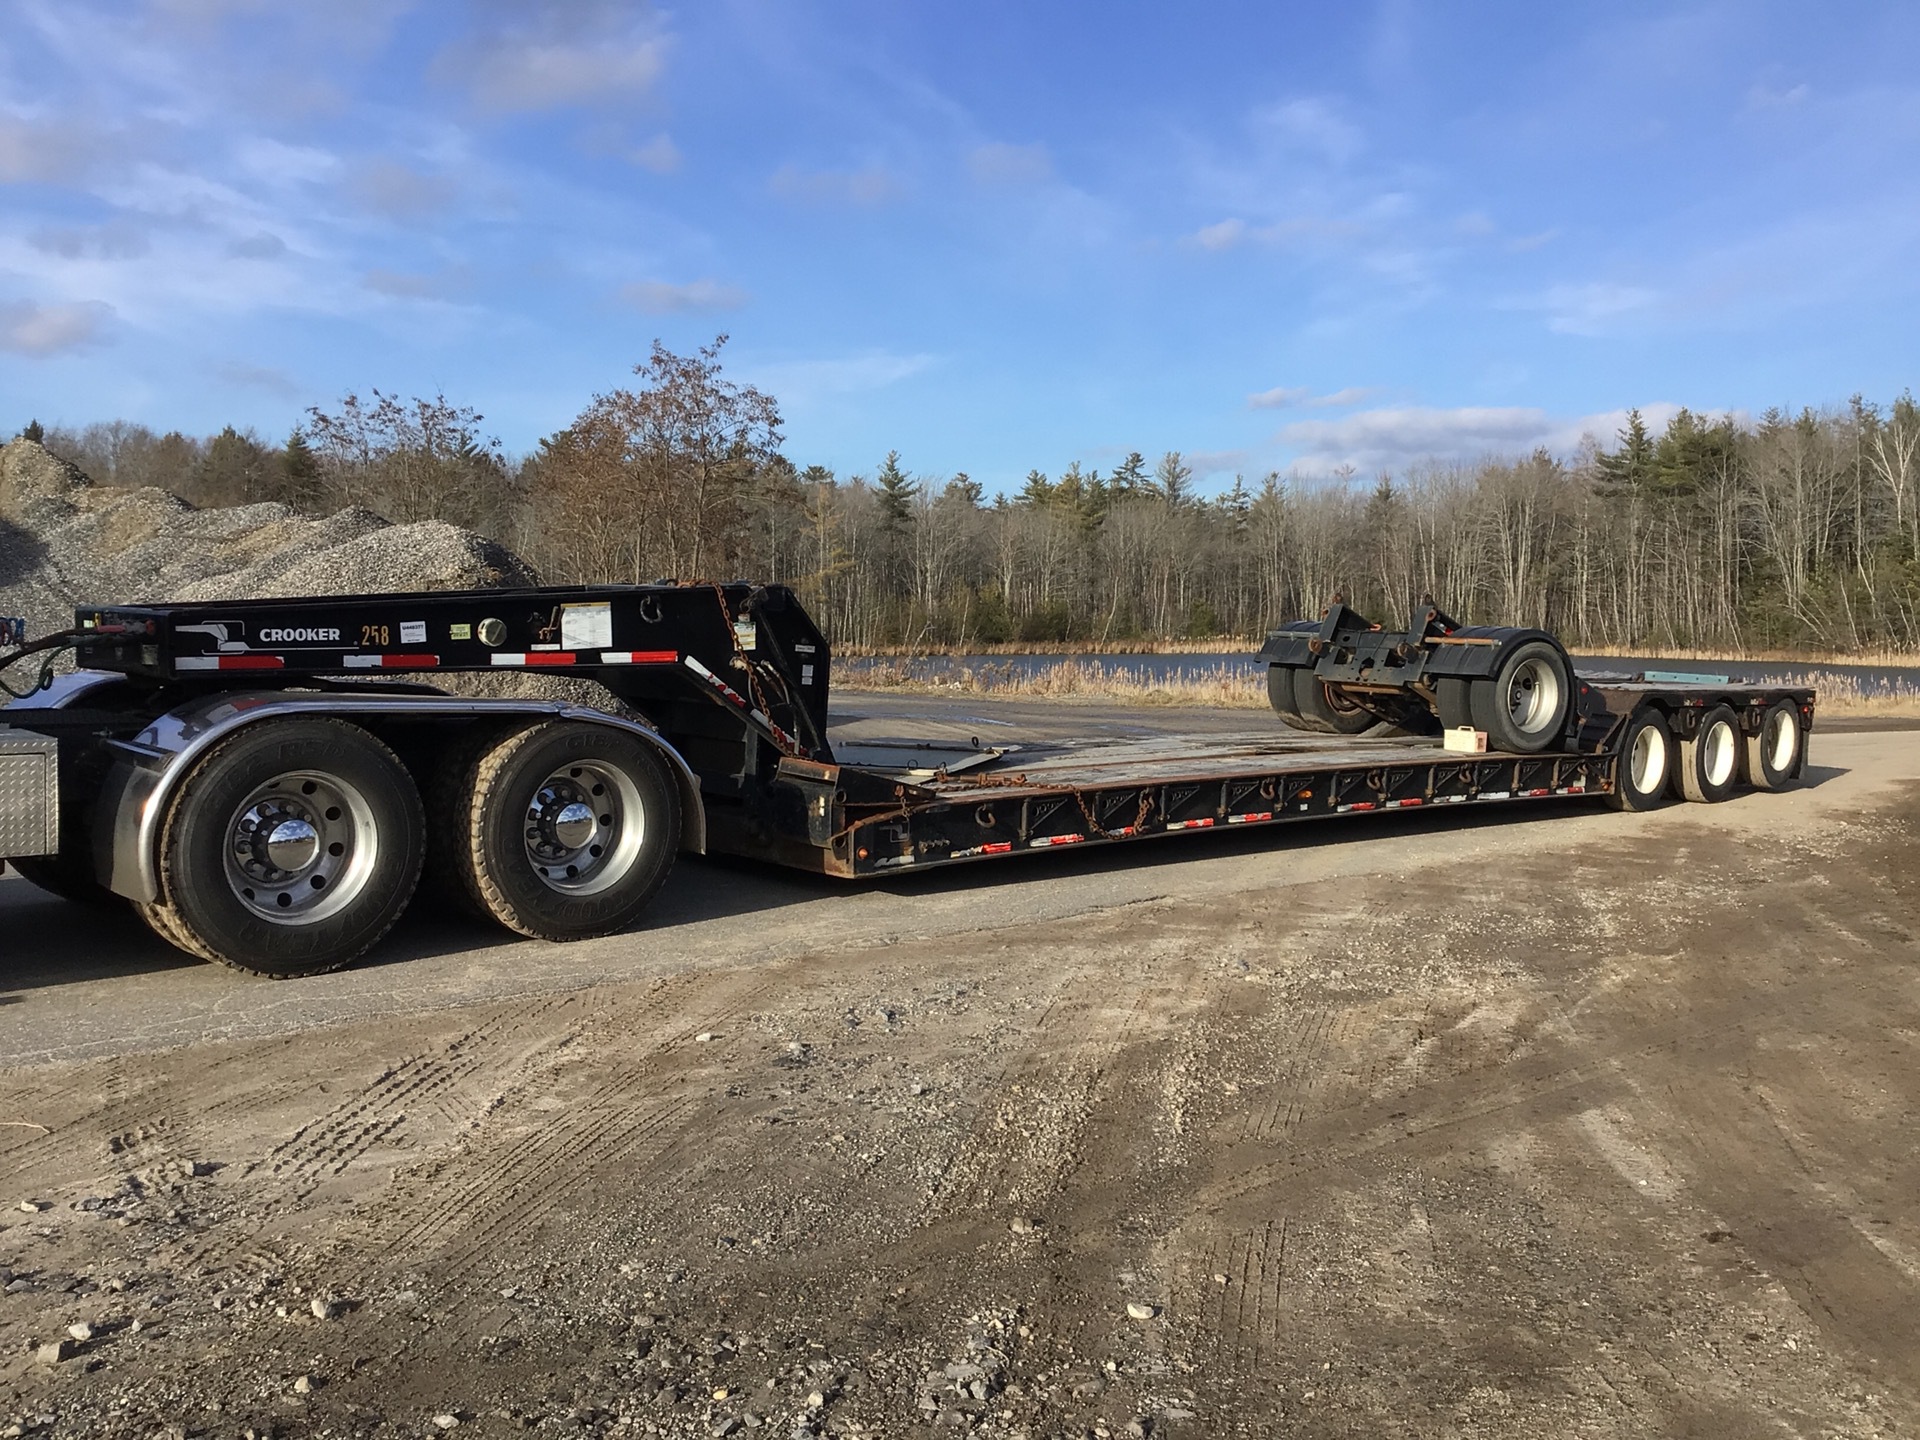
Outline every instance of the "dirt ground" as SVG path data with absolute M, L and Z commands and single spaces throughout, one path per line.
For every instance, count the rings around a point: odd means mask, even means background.
M 1911 733 L 1818 735 L 1813 783 L 1795 792 L 1626 817 L 1591 808 L 1512 810 L 1495 819 L 1387 817 L 1006 865 L 858 890 L 713 862 L 685 862 L 651 927 L 575 948 L 416 921 L 357 970 L 280 986 L 182 962 L 128 924 L 0 885 L 0 1433 L 114 1437 L 500 1434 L 866 1436 L 1873 1436 L 1920 1428 L 1920 876 L 1920 745 Z

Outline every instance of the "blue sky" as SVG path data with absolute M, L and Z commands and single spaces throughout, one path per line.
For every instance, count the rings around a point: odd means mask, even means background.
M 728 331 L 727 370 L 781 400 L 792 459 L 860 473 L 897 448 L 909 469 L 1014 487 L 1029 468 L 1109 467 L 1127 451 L 1184 450 L 1217 485 L 1236 472 L 1376 470 L 1610 436 L 1626 406 L 1739 411 L 1890 397 L 1914 382 L 1920 271 L 1920 6 L 1824 4 L 1088 4 L 723 0 L 678 7 L 580 0 L 274 2 L 270 0 L 6 0 L 0 40 L 0 425 L 119 418 L 202 433 L 232 422 L 279 438 L 313 405 L 370 387 L 473 404 L 512 451 L 565 424 L 593 393 L 622 385 L 655 336 L 683 352 Z

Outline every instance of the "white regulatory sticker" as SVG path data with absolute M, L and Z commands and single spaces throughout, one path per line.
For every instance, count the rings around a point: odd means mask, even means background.
M 561 622 L 561 648 L 570 651 L 612 648 L 613 638 L 610 602 L 562 606 Z
M 401 622 L 400 629 L 400 643 L 404 645 L 423 644 L 427 642 L 427 627 L 424 621 Z

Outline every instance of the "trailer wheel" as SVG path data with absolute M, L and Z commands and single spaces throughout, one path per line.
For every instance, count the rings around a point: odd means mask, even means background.
M 470 793 L 465 876 L 477 903 L 505 927 L 534 938 L 565 941 L 613 933 L 632 924 L 665 880 L 680 843 L 681 816 L 677 788 L 645 739 L 609 726 L 577 721 L 554 721 L 531 726 L 500 742 L 478 761 Z
M 1295 707 L 1300 717 L 1301 728 L 1324 733 L 1356 736 L 1379 722 L 1380 717 L 1339 694 L 1320 679 L 1312 668 L 1303 667 L 1293 672 Z
M 1792 701 L 1783 699 L 1768 707 L 1762 716 L 1757 732 L 1745 738 L 1746 777 L 1751 784 L 1760 790 L 1777 791 L 1786 788 L 1800 769 L 1804 739 L 1797 705 Z
M 1472 682 L 1466 678 L 1445 676 L 1438 679 L 1435 688 L 1436 706 L 1441 726 L 1447 730 L 1475 727 L 1472 703 Z
M 1285 724 L 1296 729 L 1306 729 L 1294 698 L 1294 688 L 1296 667 L 1276 665 L 1269 665 L 1267 677 L 1267 692 L 1270 706 Z
M 1664 716 L 1656 709 L 1645 707 L 1632 714 L 1623 733 L 1614 790 L 1608 798 L 1613 808 L 1633 812 L 1650 810 L 1662 804 L 1667 798 L 1674 769 L 1675 743 Z
M 1681 793 L 1689 802 L 1716 803 L 1728 799 L 1737 789 L 1740 777 L 1741 739 L 1734 710 L 1723 704 L 1708 710 L 1701 718 L 1693 737 L 1681 741 L 1677 777 Z
M 1517 645 L 1503 658 L 1492 678 L 1474 681 L 1470 690 L 1474 726 L 1487 733 L 1491 749 L 1531 754 L 1551 747 L 1561 735 L 1572 702 L 1574 686 L 1571 666 L 1564 652 L 1548 641 L 1536 640 Z
M 188 950 L 244 971 L 279 979 L 340 969 L 386 935 L 413 895 L 422 864 L 423 822 L 419 796 L 409 772 L 385 745 L 358 726 L 335 720 L 290 718 L 257 723 L 215 747 L 195 765 L 170 807 L 160 846 L 161 903 L 142 910 L 155 930 Z

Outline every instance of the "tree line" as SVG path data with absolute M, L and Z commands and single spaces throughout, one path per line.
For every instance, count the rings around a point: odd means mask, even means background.
M 721 338 L 687 356 L 656 344 L 630 385 L 594 397 L 571 424 L 514 458 L 483 433 L 479 413 L 446 400 L 349 395 L 332 410 L 313 409 L 282 446 L 230 428 L 205 439 L 118 422 L 44 431 L 45 442 L 107 485 L 158 484 L 201 506 L 277 501 L 312 512 L 360 504 L 396 521 L 441 517 L 505 540 L 554 582 L 744 576 L 793 584 L 837 643 L 864 646 L 962 646 L 1004 642 L 1108 644 L 1255 634 L 1282 619 L 1317 613 L 1336 589 L 1377 619 L 1398 622 L 1415 596 L 1431 595 L 1463 621 L 1545 625 L 1578 646 L 1920 648 L 1920 410 L 1911 397 L 1739 419 L 1680 411 L 1655 432 L 1636 410 L 1618 435 L 1563 458 L 1546 453 L 1409 467 L 1404 473 L 1310 479 L 1273 473 L 1203 496 L 1182 454 L 1129 455 L 1105 473 L 1073 463 L 1053 475 L 1034 470 L 1017 493 L 989 498 L 969 476 L 915 474 L 892 452 L 869 474 L 841 475 L 787 458 L 777 400 L 724 375 Z

